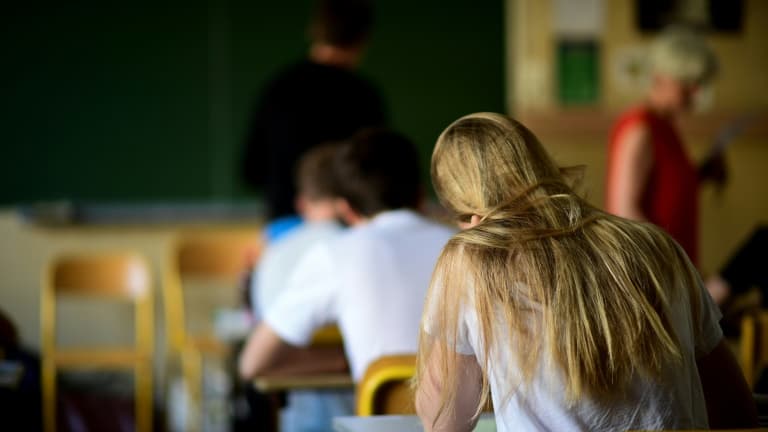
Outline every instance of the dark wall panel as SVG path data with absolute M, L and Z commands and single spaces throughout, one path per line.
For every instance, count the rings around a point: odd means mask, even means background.
M 242 199 L 250 196 L 241 183 L 236 167 L 251 102 L 265 81 L 287 63 L 300 59 L 306 51 L 305 23 L 309 14 L 310 2 L 192 1 L 166 4 L 86 0 L 60 5 L 26 2 L 0 7 L 0 141 L 3 150 L 0 159 L 0 205 L 57 199 L 80 201 L 212 200 Z M 377 28 L 362 71 L 379 86 L 387 101 L 393 125 L 413 138 L 423 151 L 425 168 L 437 133 L 459 115 L 478 110 L 503 111 L 503 2 L 466 3 L 455 0 L 422 2 L 387 0 L 378 3 Z

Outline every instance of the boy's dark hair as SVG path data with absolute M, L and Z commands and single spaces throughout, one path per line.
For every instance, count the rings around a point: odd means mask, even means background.
M 382 211 L 417 207 L 421 196 L 418 152 L 412 142 L 404 136 L 395 132 L 383 129 L 365 129 L 341 144 L 334 159 L 334 175 L 336 179 L 336 189 L 338 196 L 347 200 L 352 209 L 364 216 L 369 217 Z
M 326 43 L 334 46 L 345 47 L 359 45 L 367 40 L 372 28 L 374 15 L 372 2 L 368 0 L 317 0 L 314 14 L 309 26 L 310 35 L 313 40 Z
M 339 146 L 338 143 L 326 143 L 313 148 L 304 153 L 298 164 L 296 174 L 296 187 L 299 194 L 311 200 L 326 199 L 336 197 L 333 172 L 334 156 Z

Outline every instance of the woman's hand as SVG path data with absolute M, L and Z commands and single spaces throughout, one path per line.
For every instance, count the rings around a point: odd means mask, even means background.
M 699 167 L 698 174 L 700 181 L 704 182 L 707 181 L 713 181 L 718 187 L 722 187 L 727 183 L 728 177 L 728 171 L 724 153 L 722 152 L 718 152 L 708 156 L 701 164 Z

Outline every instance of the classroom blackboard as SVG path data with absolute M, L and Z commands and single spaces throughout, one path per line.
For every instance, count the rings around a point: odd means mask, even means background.
M 312 3 L 308 1 L 279 2 L 245 1 L 126 2 L 89 0 L 60 3 L 15 2 L 4 6 L 0 18 L 0 50 L 2 93 L 0 97 L 0 140 L 2 144 L 0 206 L 54 200 L 85 202 L 205 201 L 247 200 L 257 195 L 245 187 L 239 175 L 239 159 L 249 111 L 261 85 L 284 66 L 303 57 L 307 48 L 305 27 Z M 410 136 L 421 148 L 425 170 L 434 140 L 445 125 L 469 111 L 504 111 L 503 2 L 424 1 L 387 0 L 377 2 L 377 25 L 361 71 L 379 87 L 386 100 L 392 126 Z

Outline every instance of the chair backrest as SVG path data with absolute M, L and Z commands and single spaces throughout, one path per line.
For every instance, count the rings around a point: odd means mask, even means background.
M 343 345 L 343 339 L 339 329 L 336 325 L 329 325 L 319 328 L 313 335 L 311 345 L 315 347 L 337 347 Z
M 754 388 L 757 382 L 758 376 L 762 369 L 768 366 L 768 310 L 759 310 L 752 312 L 748 312 L 743 316 L 741 324 L 741 336 L 740 345 L 742 370 L 750 388 Z
M 356 392 L 356 415 L 363 416 L 393 414 L 415 414 L 415 409 L 412 392 L 409 383 L 415 372 L 416 362 L 415 354 L 383 356 L 369 365 L 362 379 L 358 384 Z
M 168 341 L 170 350 L 181 350 L 188 339 L 185 316 L 183 280 L 188 277 L 200 279 L 224 281 L 231 286 L 236 285 L 239 279 L 248 268 L 249 261 L 255 261 L 260 251 L 260 239 L 255 229 L 231 229 L 227 230 L 211 230 L 188 232 L 178 235 L 171 248 L 166 266 L 163 286 L 165 315 Z
M 56 298 L 60 295 L 107 298 L 134 302 L 135 306 L 135 335 L 137 351 L 150 356 L 153 350 L 153 299 L 151 287 L 152 283 L 151 272 L 146 260 L 141 255 L 131 252 L 116 252 L 112 253 L 93 253 L 67 254 L 54 258 L 47 267 L 43 276 L 43 289 L 41 299 L 41 315 L 42 347 L 44 352 L 56 352 Z
M 145 263 L 139 256 L 122 254 L 89 255 L 73 255 L 60 257 L 53 262 L 48 275 L 54 288 L 61 292 L 66 292 L 76 294 L 87 294 L 100 296 L 133 298 L 141 296 L 149 286 L 148 271 Z
M 56 376 L 58 368 L 71 367 L 85 367 L 105 369 L 124 369 L 133 370 L 135 375 L 135 405 L 137 430 L 144 431 L 150 430 L 152 423 L 152 370 L 154 335 L 152 278 L 150 268 L 145 259 L 138 254 L 130 252 L 92 253 L 62 255 L 51 260 L 44 271 L 42 281 L 41 308 L 42 374 L 44 427 L 46 431 L 55 431 L 56 407 Z M 56 341 L 57 299 L 60 295 L 72 297 L 93 297 L 119 300 L 134 303 L 135 343 L 133 347 L 112 347 L 93 350 L 86 349 L 59 348 Z

